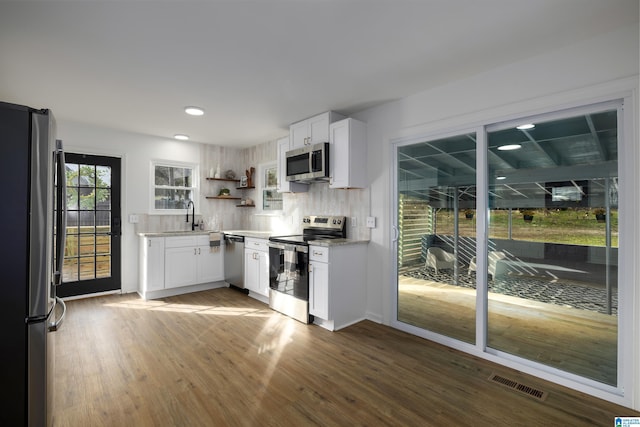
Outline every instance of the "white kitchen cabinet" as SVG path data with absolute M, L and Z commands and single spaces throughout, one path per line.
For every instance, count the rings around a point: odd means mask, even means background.
M 164 273 L 165 237 L 143 237 L 140 239 L 139 276 L 139 292 L 143 295 L 150 292 L 164 289 L 164 284 L 165 278 Z
M 286 180 L 286 152 L 289 151 L 289 137 L 285 137 L 277 140 L 277 150 L 278 148 L 277 156 L 278 174 L 277 191 L 281 193 L 294 192 L 307 192 L 309 188 L 309 184 L 305 184 L 297 182 L 291 182 Z
M 309 313 L 314 316 L 324 319 L 329 319 L 329 270 L 328 263 L 316 261 L 309 261 Z
M 269 296 L 269 254 L 267 240 L 263 239 L 245 238 L 245 257 L 244 270 L 245 288 L 250 291 L 250 296 L 257 296 L 251 294 L 256 294 L 262 297 L 257 298 L 263 300 Z
M 309 313 L 314 316 L 314 323 L 332 331 L 340 329 L 365 319 L 366 305 L 366 282 L 365 278 L 366 264 L 366 242 L 342 245 L 326 246 L 309 245 Z
M 347 118 L 330 124 L 330 173 L 329 188 L 365 188 L 367 185 L 366 152 L 366 124 L 360 121 L 351 118 Z
M 198 251 L 197 258 L 197 283 L 203 283 L 220 281 L 224 281 L 224 271 L 223 260 L 224 248 L 221 244 L 215 251 L 210 246 L 208 236 L 204 236 L 204 238 L 201 237 L 197 247 Z
M 224 282 L 223 259 L 224 254 L 222 246 L 216 251 L 212 251 L 209 245 L 209 234 L 186 234 L 177 236 L 164 237 L 160 236 L 141 236 L 139 256 L 140 282 L 138 293 L 145 299 L 149 299 L 169 296 L 226 286 Z
M 329 111 L 295 123 L 290 125 L 290 149 L 298 148 L 307 145 L 311 145 L 317 143 L 329 141 L 329 126 L 332 122 L 343 119 L 344 116 L 334 112 Z

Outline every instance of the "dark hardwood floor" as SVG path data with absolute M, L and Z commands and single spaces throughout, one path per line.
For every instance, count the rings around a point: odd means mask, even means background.
M 270 310 L 267 306 L 233 290 L 225 288 L 152 301 L 144 301 L 134 294 L 105 296 L 67 302 L 68 313 L 62 328 L 56 333 L 55 426 L 431 426 L 459 425 L 488 426 L 542 426 L 613 425 L 614 415 L 639 416 L 637 412 L 523 374 L 366 320 L 337 332 L 330 332 L 313 325 L 305 325 Z M 543 401 L 487 380 L 494 373 L 549 393 Z

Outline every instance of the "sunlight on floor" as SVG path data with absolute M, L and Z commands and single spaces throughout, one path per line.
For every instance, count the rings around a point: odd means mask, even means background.
M 236 316 L 259 317 L 269 317 L 273 313 L 269 310 L 252 308 L 234 307 L 220 307 L 201 305 L 197 305 L 173 303 L 168 303 L 161 301 L 130 300 L 130 301 L 114 303 L 108 303 L 104 306 L 119 308 L 124 308 L 155 311 L 162 311 L 201 314 L 223 316 Z

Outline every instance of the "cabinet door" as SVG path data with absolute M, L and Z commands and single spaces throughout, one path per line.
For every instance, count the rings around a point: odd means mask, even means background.
M 329 315 L 329 275 L 328 264 L 313 261 L 309 263 L 310 267 L 309 278 L 309 312 L 313 315 L 326 320 L 330 320 Z
M 197 283 L 197 249 L 194 247 L 181 247 L 179 248 L 166 248 L 165 253 L 165 288 L 171 288 L 191 285 Z
M 249 249 L 245 249 L 244 277 L 245 281 L 245 288 L 251 291 L 255 292 L 259 292 L 259 265 L 258 252 L 254 250 Z
M 197 272 L 198 270 L 197 279 L 198 283 L 206 283 L 224 280 L 223 267 L 223 252 L 221 248 L 218 248 L 217 252 L 212 252 L 210 246 L 198 246 L 197 267 Z
M 265 296 L 269 295 L 269 252 L 259 251 L 258 268 L 258 277 L 258 292 Z
M 307 120 L 305 120 L 300 122 L 290 125 L 290 149 L 298 148 L 308 144 L 307 139 L 309 135 L 309 129 Z
M 164 245 L 165 239 L 162 237 L 156 237 L 154 238 L 147 238 L 143 239 L 144 248 L 143 249 L 143 261 L 140 266 L 142 275 L 141 285 L 144 292 L 164 289 L 165 285 L 164 281 L 165 277 L 164 264 L 165 249 Z
M 312 144 L 324 142 L 329 142 L 329 135 L 330 113 L 324 113 L 317 116 L 308 119 L 308 137 L 310 138 L 309 143 Z
M 363 165 L 362 159 L 366 159 L 366 125 L 362 122 L 349 118 L 330 124 L 330 131 L 330 188 L 365 188 L 367 185 L 367 176 L 366 161 Z
M 330 129 L 330 139 L 331 143 L 330 152 L 330 188 L 341 188 L 348 187 L 349 181 L 349 167 L 350 163 L 349 152 L 349 119 L 331 124 Z

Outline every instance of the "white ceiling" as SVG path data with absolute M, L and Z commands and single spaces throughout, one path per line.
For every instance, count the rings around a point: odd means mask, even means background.
M 330 109 L 347 114 L 595 36 L 638 21 L 638 0 L 305 0 L 258 0 L 162 1 L 158 0 L 10 1 L 0 0 L 0 100 L 51 109 L 59 120 L 69 120 L 164 137 L 185 132 L 193 141 L 240 147 L 258 144 L 286 135 L 289 124 Z M 183 107 L 197 104 L 207 111 L 200 119 L 184 115 Z

